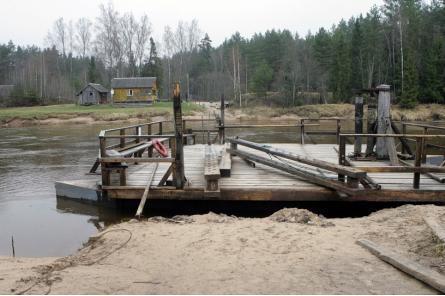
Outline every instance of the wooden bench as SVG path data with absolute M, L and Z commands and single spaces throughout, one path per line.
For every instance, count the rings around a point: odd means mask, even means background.
M 206 182 L 206 191 L 211 191 L 215 192 L 219 191 L 219 180 L 221 176 L 218 161 L 218 157 L 212 145 L 206 145 L 205 149 L 204 166 L 204 175 Z

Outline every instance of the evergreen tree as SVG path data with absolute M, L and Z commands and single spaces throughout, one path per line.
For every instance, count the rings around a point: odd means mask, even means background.
M 142 68 L 141 72 L 141 76 L 146 77 L 156 77 L 157 79 L 157 88 L 159 92 L 161 92 L 162 80 L 162 69 L 161 60 L 158 56 L 156 45 L 152 37 L 150 37 L 150 52 L 148 60 L 146 60 Z
M 273 69 L 265 62 L 264 62 L 259 66 L 257 67 L 253 77 L 253 87 L 252 87 L 256 94 L 261 97 L 267 97 L 267 91 L 268 91 L 273 80 Z
M 417 100 L 419 92 L 418 91 L 418 73 L 415 67 L 414 58 L 412 52 L 408 51 L 406 54 L 405 68 L 404 73 L 405 71 L 405 85 L 399 103 L 402 108 L 414 108 L 417 104 Z
M 98 81 L 98 71 L 97 73 L 95 58 L 92 56 L 90 59 L 88 66 L 88 70 L 87 75 L 88 82 L 93 83 L 97 83 Z

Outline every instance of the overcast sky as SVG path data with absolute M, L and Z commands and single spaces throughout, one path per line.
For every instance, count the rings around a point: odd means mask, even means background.
M 152 24 L 153 34 L 156 40 L 160 41 L 165 25 L 175 27 L 179 20 L 189 21 L 196 17 L 201 29 L 209 34 L 214 46 L 218 45 L 233 33 L 239 31 L 243 37 L 249 37 L 256 32 L 263 32 L 269 29 L 287 29 L 305 36 L 309 29 L 315 33 L 321 26 L 328 27 L 344 18 L 348 19 L 361 13 L 365 13 L 374 5 L 381 5 L 383 0 L 258 0 L 254 1 L 240 0 L 113 0 L 116 10 L 123 12 L 132 11 L 137 17 L 146 12 Z M 93 21 L 98 14 L 98 4 L 109 2 L 105 0 L 0 0 L 1 5 L 0 18 L 0 44 L 12 40 L 17 44 L 34 44 L 40 46 L 44 45 L 44 39 L 49 29 L 57 18 L 62 17 L 66 20 L 75 20 L 81 17 L 88 17 Z

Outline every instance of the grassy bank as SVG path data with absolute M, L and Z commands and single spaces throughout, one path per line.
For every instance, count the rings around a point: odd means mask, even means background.
M 71 104 L 43 106 L 8 108 L 0 108 L 0 123 L 7 123 L 13 120 L 43 120 L 52 118 L 63 119 L 68 119 L 85 116 L 86 117 L 91 117 L 95 120 L 111 121 L 114 120 L 126 120 L 132 118 L 143 118 L 157 116 L 168 116 L 172 111 L 172 102 L 159 102 L 151 106 L 143 107 L 117 107 L 110 105 L 104 105 L 82 106 Z M 188 115 L 195 111 L 202 111 L 204 107 L 191 103 L 183 103 L 183 114 Z
M 340 117 L 354 119 L 354 105 L 350 104 L 325 104 L 323 105 L 310 105 L 288 108 L 278 108 L 262 106 L 243 108 L 241 112 L 254 116 L 259 115 L 266 117 L 273 117 L 290 116 L 314 118 L 331 117 Z M 419 105 L 413 109 L 402 109 L 397 106 L 392 106 L 392 118 L 395 120 L 420 121 L 445 120 L 445 105 L 431 104 L 426 105 Z M 366 115 L 366 107 L 365 109 L 365 117 Z

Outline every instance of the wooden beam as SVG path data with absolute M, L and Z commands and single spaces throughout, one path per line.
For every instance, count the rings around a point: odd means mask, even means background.
M 230 177 L 231 175 L 231 168 L 232 164 L 230 152 L 229 154 L 225 149 L 222 150 L 222 155 L 219 167 L 220 169 L 221 178 L 222 177 Z
M 244 151 L 238 150 L 229 149 L 229 152 L 238 156 L 246 158 L 250 160 L 284 171 L 288 173 L 299 177 L 310 183 L 315 184 L 339 191 L 339 192 L 350 195 L 359 194 L 360 189 L 351 188 L 341 182 L 334 180 L 322 177 L 318 175 L 308 171 L 300 169 L 290 165 L 287 165 L 283 163 L 266 158 L 255 155 Z
M 152 173 L 150 176 L 146 186 L 142 197 L 140 202 L 135 216 L 139 219 L 141 217 L 147 198 L 149 193 L 150 187 L 157 169 L 159 164 L 157 163 L 155 163 Z
M 171 163 L 165 173 L 161 179 L 158 184 L 158 186 L 163 186 L 167 181 L 169 177 L 172 173 L 173 167 L 173 162 L 172 165 Z
M 355 168 L 368 173 L 389 173 L 393 172 L 400 173 L 419 173 L 424 174 L 433 172 L 438 173 L 445 173 L 445 169 L 444 167 L 434 166 L 423 166 L 419 167 L 409 166 L 355 166 Z
M 122 162 L 133 163 L 146 163 L 165 162 L 172 162 L 175 160 L 172 158 L 139 158 L 113 157 L 108 157 L 104 158 L 99 159 L 101 163 L 118 163 Z
M 439 291 L 445 294 L 445 277 L 441 274 L 431 269 L 429 269 L 421 265 L 416 262 L 405 257 L 379 245 L 369 240 L 362 239 L 357 241 L 357 244 L 365 248 L 380 259 L 388 263 L 396 268 Z
M 205 191 L 219 191 L 219 183 L 218 181 L 221 176 L 218 164 L 218 158 L 214 150 L 212 145 L 205 145 L 204 168 L 204 177 L 207 183 Z
M 399 138 L 400 141 L 402 145 L 403 149 L 403 153 L 407 152 L 408 154 L 413 155 L 413 152 L 406 139 L 404 138 Z M 401 134 L 400 130 L 398 128 L 394 122 L 391 122 L 391 126 L 393 130 L 396 134 Z
M 272 147 L 244 140 L 232 138 L 228 140 L 229 142 L 244 146 L 260 151 L 273 155 L 281 157 L 313 166 L 345 175 L 356 178 L 362 178 L 366 176 L 366 172 L 364 172 L 358 169 L 336 164 L 329 162 L 311 158 L 298 155 L 281 149 L 277 149 Z
M 284 127 L 288 128 L 293 127 L 301 127 L 301 125 L 297 124 L 273 124 L 255 125 L 250 125 L 244 124 L 246 125 L 225 125 L 225 128 L 231 129 L 240 128 L 261 128 L 276 127 L 274 128 Z M 304 124 L 304 126 L 319 126 L 319 124 Z

